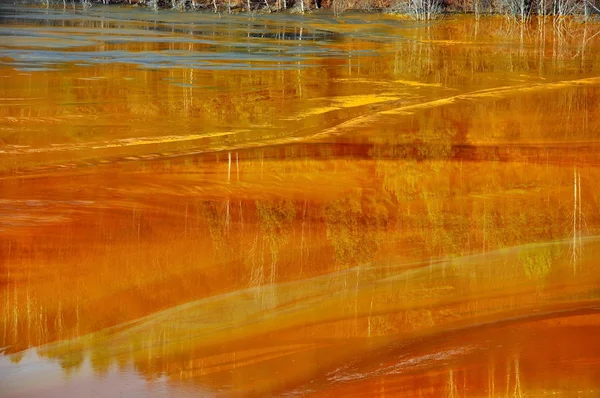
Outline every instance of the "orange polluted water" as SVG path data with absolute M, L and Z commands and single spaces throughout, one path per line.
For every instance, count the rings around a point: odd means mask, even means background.
M 402 21 L 389 16 L 350 13 L 338 19 L 319 13 L 307 15 L 221 16 L 115 7 L 81 10 L 23 8 L 2 4 L 0 34 L 0 390 L 5 397 L 222 396 L 405 396 L 454 397 L 599 396 L 600 384 L 600 24 L 568 22 L 513 25 L 497 18 L 451 18 L 430 24 Z

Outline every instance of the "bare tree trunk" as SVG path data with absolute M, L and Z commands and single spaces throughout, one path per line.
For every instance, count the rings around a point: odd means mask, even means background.
M 231 159 L 232 161 L 231 155 L 231 151 L 229 151 L 228 154 L 228 166 L 227 181 L 229 185 L 231 178 Z
M 573 243 L 572 241 L 573 249 L 572 255 L 573 263 L 573 272 L 576 273 L 577 249 L 577 206 L 578 202 L 577 197 L 578 197 L 577 192 L 577 172 L 574 168 L 574 177 L 573 181 L 574 193 L 573 206 L 574 204 L 573 213 Z
M 583 0 L 584 4 L 584 14 L 586 21 L 589 17 L 589 1 L 587 0 Z
M 218 11 L 217 3 L 216 0 L 213 0 L 214 12 L 217 13 Z
M 345 0 L 333 0 L 333 8 L 334 16 L 336 16 L 336 17 L 342 14 L 345 8 Z
M 586 4 L 591 15 L 591 10 L 595 10 L 598 13 L 600 13 L 600 8 L 596 7 L 595 3 L 596 2 L 592 3 L 593 0 L 585 0 L 586 2 Z
M 583 65 L 585 57 L 585 53 L 587 41 L 587 23 L 585 27 L 584 26 L 584 31 L 582 41 L 581 49 L 580 53 L 581 53 L 580 63 L 580 67 L 583 68 Z M 587 122 L 586 125 L 587 127 Z
M 574 172 L 573 184 L 574 190 L 573 203 L 574 205 L 573 210 L 572 255 L 573 271 L 575 275 L 577 272 L 577 263 L 581 253 L 582 241 L 581 234 L 582 224 L 581 197 L 581 183 L 580 174 L 575 167 Z

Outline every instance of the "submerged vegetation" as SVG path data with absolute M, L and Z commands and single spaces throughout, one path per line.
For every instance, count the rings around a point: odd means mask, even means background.
M 274 12 L 285 11 L 302 13 L 323 8 L 331 10 L 336 16 L 347 10 L 358 10 L 387 12 L 417 20 L 431 20 L 450 13 L 464 13 L 473 14 L 477 19 L 482 15 L 503 14 L 509 18 L 525 22 L 534 16 L 553 16 L 559 18 L 570 16 L 582 17 L 586 20 L 600 14 L 600 0 L 437 0 L 39 0 L 48 7 L 53 2 L 64 6 L 80 4 L 84 8 L 88 8 L 95 4 L 126 4 L 147 7 L 156 11 L 160 9 L 174 9 L 182 11 L 210 10 L 216 13 L 251 12 Z

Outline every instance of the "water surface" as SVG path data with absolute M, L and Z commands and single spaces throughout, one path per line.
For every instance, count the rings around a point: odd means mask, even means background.
M 0 5 L 0 389 L 6 397 L 221 396 L 597 396 L 600 392 L 600 187 L 600 24 L 571 21 L 514 25 L 501 18 L 450 17 L 427 25 L 375 14 L 349 13 L 335 20 L 330 14 L 232 16 L 98 6 L 88 10 Z

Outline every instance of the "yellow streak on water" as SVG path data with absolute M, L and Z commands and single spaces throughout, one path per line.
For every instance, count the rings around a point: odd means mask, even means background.
M 412 81 L 400 80 L 396 80 L 395 83 L 398 83 L 404 85 L 415 87 L 441 87 L 443 86 L 439 83 L 427 83 Z
M 316 98 L 312 100 L 315 101 L 324 102 L 322 101 L 330 102 L 336 106 L 327 106 L 315 108 L 311 108 L 288 120 L 301 120 L 307 117 L 318 115 L 346 108 L 351 108 L 399 100 L 401 98 L 384 94 L 378 94 L 376 95 L 365 95 L 343 96 L 328 98 Z
M 24 146 L 12 146 L 13 150 L 0 150 L 0 153 L 18 154 L 21 153 L 38 153 L 60 151 L 69 151 L 85 149 L 96 149 L 115 148 L 131 146 L 154 144 L 177 142 L 190 141 L 206 138 L 232 135 L 236 132 L 222 132 L 218 133 L 197 135 L 192 134 L 180 136 L 139 137 L 135 138 L 120 139 L 112 141 L 106 141 L 101 143 L 93 142 L 88 142 L 79 145 L 63 144 L 57 144 L 51 147 L 33 148 L 28 148 Z

